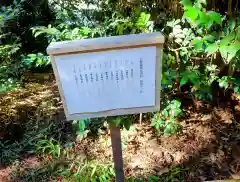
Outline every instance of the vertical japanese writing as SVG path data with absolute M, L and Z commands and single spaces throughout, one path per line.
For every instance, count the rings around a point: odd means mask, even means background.
M 89 81 L 88 76 L 86 73 L 85 76 L 86 83 L 88 83 L 88 79 Z
M 121 72 L 121 80 L 124 80 L 124 74 L 122 69 Z
M 94 79 L 93 78 L 93 73 L 91 71 L 90 75 L 90 79 L 92 83 Z
M 98 78 L 98 74 L 97 72 L 95 76 L 96 81 L 97 83 L 99 79 Z
M 109 75 L 108 77 L 108 72 L 106 70 L 105 75 L 107 81 L 108 79 Z
M 112 70 L 111 72 L 111 79 L 113 82 L 114 78 L 114 74 Z
M 131 77 L 132 79 L 134 75 L 134 71 L 132 67 L 131 72 Z
M 129 77 L 129 71 L 127 69 L 125 73 L 126 75 L 126 79 L 130 78 Z
M 119 78 L 118 69 L 116 72 L 116 78 L 117 84 L 119 82 Z
M 143 89 L 144 85 L 143 78 L 144 77 L 143 72 L 143 61 L 141 57 L 140 59 L 140 93 L 143 93 Z
M 75 81 L 78 87 L 79 87 L 78 78 L 77 76 L 75 64 L 73 65 L 73 69 Z
M 82 84 L 83 82 L 83 78 L 82 74 L 78 75 L 80 76 L 80 80 Z

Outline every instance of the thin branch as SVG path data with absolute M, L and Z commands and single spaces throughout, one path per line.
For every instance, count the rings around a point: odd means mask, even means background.
M 197 60 L 197 61 L 200 60 L 208 60 L 210 58 L 206 57 L 208 58 L 204 57 L 205 58 L 197 57 L 190 57 L 190 59 Z

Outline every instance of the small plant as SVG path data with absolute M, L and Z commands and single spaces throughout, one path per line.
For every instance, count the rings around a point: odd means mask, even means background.
M 36 53 L 38 54 L 29 54 L 25 57 L 22 59 L 22 63 L 24 67 L 28 69 L 41 67 L 45 67 L 49 65 L 50 65 L 50 60 L 49 56 L 45 56 L 45 55 L 41 53 Z
M 74 179 L 75 181 L 88 182 L 98 182 L 96 181 L 102 182 L 111 181 L 114 176 L 115 175 L 114 170 L 112 165 L 105 164 L 101 164 L 96 161 L 85 161 L 85 164 L 80 164 L 77 166 L 76 164 L 72 164 L 70 170 L 73 171 L 74 171 Z
M 160 136 L 161 130 L 164 134 L 165 135 L 169 135 L 176 134 L 178 131 L 179 133 L 180 125 L 176 119 L 176 117 L 180 116 L 182 113 L 182 111 L 180 107 L 182 103 L 176 100 L 171 100 L 173 101 L 168 102 L 166 107 L 160 112 L 155 114 L 152 120 L 152 126 L 155 127 L 158 136 L 159 134 Z
M 8 80 L 4 79 L 0 79 L 0 93 L 3 92 L 4 92 L 16 89 L 20 84 L 19 83 L 17 80 L 10 78 L 6 79 Z
M 110 125 L 117 126 L 122 126 L 127 130 L 129 130 L 131 126 L 132 122 L 131 116 L 119 116 L 115 117 L 110 117 L 108 118 L 108 122 Z
M 238 93 L 239 95 L 240 91 L 240 78 L 238 77 L 235 78 L 230 76 L 223 76 L 223 77 L 218 79 L 219 85 L 220 87 L 226 89 L 224 90 L 230 89 L 232 89 L 236 92 L 234 93 Z
M 181 182 L 184 182 L 184 180 L 182 180 L 180 181 L 181 178 L 184 170 L 182 167 L 176 167 L 172 169 L 171 170 L 169 173 L 168 178 L 167 176 L 167 181 L 170 181 L 177 180 Z
M 77 135 L 81 136 L 82 137 L 86 137 L 88 133 L 90 130 L 87 129 L 88 125 L 89 125 L 90 121 L 89 119 L 81 119 L 79 120 L 74 120 L 72 123 L 74 129 Z
M 61 151 L 61 147 L 59 143 L 60 142 L 58 142 L 52 138 L 49 139 L 51 140 L 45 139 L 43 139 L 37 142 L 37 145 L 36 149 L 37 153 L 45 153 L 50 154 L 54 157 L 60 157 Z

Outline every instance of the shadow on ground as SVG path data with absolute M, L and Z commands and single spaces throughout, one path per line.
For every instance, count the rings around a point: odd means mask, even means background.
M 108 130 L 104 130 L 98 131 L 98 135 L 77 140 L 77 142 L 72 130 L 71 123 L 66 121 L 63 112 L 62 106 L 55 82 L 48 79 L 44 82 L 40 83 L 28 83 L 24 87 L 1 96 L 0 120 L 1 118 L 0 128 L 0 146 L 1 161 L 0 178 L 0 182 L 9 181 L 9 176 L 11 176 L 13 181 L 62 181 L 63 176 L 73 175 L 75 168 L 72 173 L 66 174 L 72 161 L 90 161 L 95 160 L 99 163 L 111 162 L 111 145 L 110 136 Z M 122 144 L 126 176 L 136 179 L 145 179 L 146 182 L 149 176 L 156 181 L 177 182 L 175 181 L 194 182 L 198 182 L 209 180 L 230 179 L 228 178 L 240 179 L 240 125 L 237 118 L 233 116 L 232 111 L 228 108 L 209 108 L 206 110 L 189 109 L 185 111 L 185 117 L 180 120 L 183 130 L 181 134 L 177 136 L 166 136 L 156 137 L 153 129 L 147 117 L 141 125 L 135 122 L 129 131 L 122 130 Z M 36 155 L 36 143 L 45 137 L 48 139 L 53 138 L 59 141 L 64 149 L 66 143 L 72 143 L 71 152 L 75 154 L 71 160 L 61 157 L 54 159 L 47 155 Z M 236 115 L 239 112 L 237 108 Z

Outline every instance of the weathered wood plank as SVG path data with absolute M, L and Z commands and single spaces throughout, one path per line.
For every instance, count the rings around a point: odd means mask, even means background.
M 77 40 L 69 41 L 57 42 L 51 43 L 47 49 L 47 53 L 51 55 L 67 54 L 71 53 L 86 52 L 91 52 L 102 51 L 110 49 L 110 50 L 114 49 L 131 48 L 135 48 L 139 46 L 143 47 L 162 44 L 164 43 L 164 39 L 163 35 L 159 32 L 155 32 L 153 33 L 147 33 L 139 34 L 127 35 L 117 36 L 107 37 L 88 39 Z

